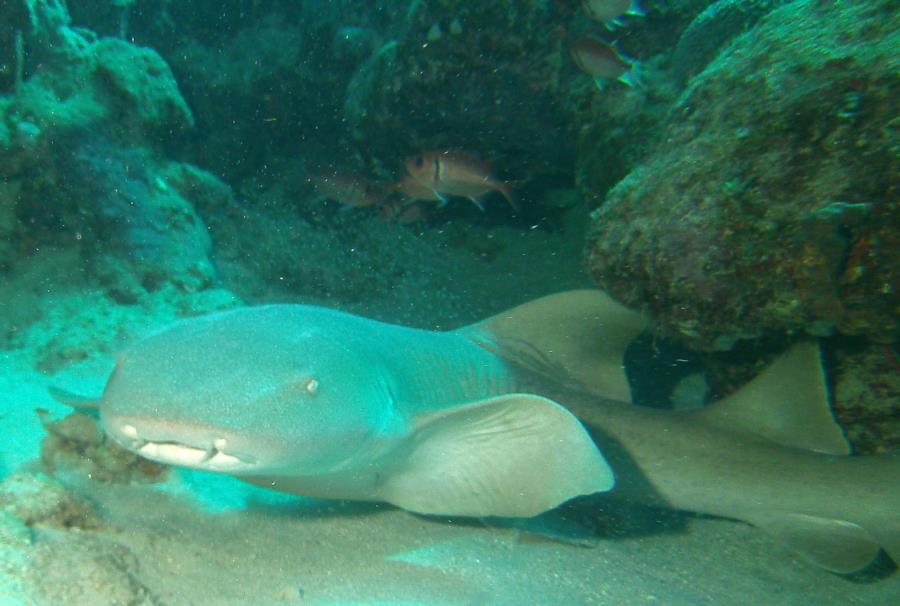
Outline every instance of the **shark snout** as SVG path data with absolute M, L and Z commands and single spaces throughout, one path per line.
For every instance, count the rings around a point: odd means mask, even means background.
M 103 419 L 104 429 L 111 438 L 126 449 L 155 462 L 204 470 L 231 473 L 237 473 L 253 469 L 258 463 L 257 458 L 242 451 L 239 440 L 225 431 L 212 428 L 201 428 L 175 423 L 124 417 L 119 417 Z

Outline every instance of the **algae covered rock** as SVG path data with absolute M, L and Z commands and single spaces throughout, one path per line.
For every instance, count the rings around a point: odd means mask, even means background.
M 167 133 L 193 127 L 194 121 L 192 113 L 182 96 L 171 70 L 164 60 L 152 49 L 139 47 L 121 40 L 108 38 L 99 40 L 90 47 L 94 62 L 94 76 L 100 83 L 108 111 L 119 117 L 119 127 L 125 129 L 142 129 L 152 133 Z M 134 127 L 128 123 L 129 119 L 134 122 Z
M 42 474 L 17 473 L 4 479 L 0 487 L 0 600 L 5 604 L 59 604 L 74 605 L 119 604 L 158 606 L 162 604 L 140 580 L 138 561 L 131 549 L 96 531 L 101 529 L 101 521 L 90 504 L 77 496 L 54 479 Z
M 773 11 L 751 31 L 735 39 L 701 74 L 697 75 L 671 111 L 662 141 L 652 156 L 611 190 L 603 206 L 593 214 L 588 250 L 590 268 L 598 284 L 626 304 L 653 312 L 661 334 L 678 336 L 699 349 L 729 349 L 736 339 L 797 332 L 860 334 L 882 342 L 896 341 L 900 327 L 900 267 L 895 258 L 900 245 L 900 164 L 896 102 L 900 89 L 898 7 L 889 1 L 834 4 L 799 0 Z
M 834 373 L 834 403 L 836 415 L 857 454 L 895 451 L 900 449 L 900 358 L 896 344 L 892 345 L 860 343 L 861 339 L 853 339 L 834 348 L 832 353 L 838 370 Z
M 396 37 L 379 48 L 357 71 L 347 89 L 343 115 L 355 145 L 365 148 L 365 154 L 399 163 L 404 154 L 434 147 L 453 147 L 473 150 L 492 157 L 505 155 L 523 179 L 526 175 L 563 172 L 572 162 L 571 130 L 559 101 L 562 69 L 571 67 L 565 51 L 565 27 L 576 7 L 544 2 L 504 2 L 474 3 L 457 0 L 442 0 L 438 2 L 413 2 Z
M 154 51 L 118 39 L 98 38 L 89 30 L 72 26 L 65 3 L 54 0 L 35 0 L 8 12 L 9 26 L 0 26 L 0 46 L 8 42 L 12 30 L 16 48 L 14 85 L 0 103 L 0 270 L 12 270 L 27 252 L 66 245 L 80 248 L 85 260 L 104 287 L 118 302 L 137 303 L 150 294 L 171 286 L 186 294 L 211 287 L 215 274 L 208 256 L 211 242 L 189 201 L 165 183 L 162 147 L 182 131 L 193 126 L 193 117 L 165 61 Z
M 139 562 L 131 548 L 102 534 L 65 532 L 52 528 L 39 528 L 36 533 L 34 546 L 26 552 L 28 564 L 22 573 L 34 598 L 34 604 L 64 604 L 68 606 L 95 606 L 101 604 L 116 604 L 132 606 L 161 606 L 165 603 L 143 582 Z
M 26 3 L 29 14 L 14 35 L 22 51 L 14 62 L 16 74 L 12 100 L 0 120 L 11 124 L 26 119 L 48 133 L 51 138 L 77 130 L 81 132 L 93 129 L 132 143 L 141 139 L 155 140 L 193 126 L 193 117 L 167 64 L 154 50 L 140 47 L 122 40 L 107 38 L 99 39 L 89 30 L 72 26 L 65 3 L 46 0 Z
M 64 528 L 97 528 L 100 524 L 98 516 L 90 505 L 54 479 L 42 474 L 34 475 L 26 473 L 18 473 L 5 478 L 0 485 L 0 509 L 11 514 L 28 526 L 40 524 Z
M 109 353 L 110 349 L 120 346 L 126 332 L 125 327 L 135 325 L 141 317 L 140 309 L 132 306 L 116 306 L 98 291 L 81 295 L 60 296 L 52 303 L 44 301 L 34 316 L 28 317 L 27 326 L 12 331 L 8 345 L 14 348 L 24 348 L 29 351 L 33 365 L 44 372 L 55 372 L 69 364 L 85 361 L 102 352 Z
M 165 480 L 169 468 L 133 454 L 119 446 L 100 431 L 96 418 L 80 413 L 72 413 L 61 419 L 52 419 L 47 412 L 38 411 L 47 434 L 41 444 L 41 460 L 43 467 L 52 474 L 62 467 L 68 470 L 79 469 L 94 481 L 128 483 L 133 481 L 152 482 Z
M 672 54 L 671 62 L 673 70 L 677 76 L 684 78 L 699 72 L 712 60 L 725 44 L 736 36 L 747 31 L 762 17 L 775 8 L 792 0 L 718 0 L 712 3 L 689 24 L 682 33 Z
M 15 239 L 38 247 L 45 242 L 55 246 L 66 244 L 77 248 L 95 278 L 116 301 L 129 304 L 141 302 L 149 295 L 171 287 L 182 293 L 194 293 L 212 286 L 215 272 L 209 258 L 211 243 L 206 229 L 189 200 L 168 184 L 165 177 L 170 163 L 160 160 L 150 149 L 142 147 L 124 147 L 105 137 L 80 134 L 60 137 L 55 142 L 57 149 L 42 167 L 11 181 L 18 184 L 10 235 Z

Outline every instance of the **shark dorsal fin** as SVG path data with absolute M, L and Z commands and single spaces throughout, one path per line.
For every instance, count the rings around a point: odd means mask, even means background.
M 806 449 L 829 454 L 850 454 L 850 446 L 832 415 L 818 344 L 814 342 L 801 342 L 791 347 L 755 378 L 733 394 L 701 412 L 707 420 L 724 428 L 741 430 L 761 436 L 784 446 Z
M 413 432 L 398 449 L 378 491 L 378 497 L 409 511 L 426 514 L 483 517 L 531 517 L 553 508 L 574 497 L 609 490 L 614 486 L 613 472 L 579 421 L 569 412 L 551 400 L 531 394 L 512 394 L 482 400 L 468 405 L 431 414 L 419 419 Z
M 472 340 L 511 361 L 561 380 L 574 380 L 579 387 L 606 398 L 631 402 L 630 388 L 624 369 L 623 354 L 632 340 L 649 326 L 649 321 L 642 315 L 621 305 L 600 290 L 574 290 L 547 296 L 521 305 L 458 331 Z

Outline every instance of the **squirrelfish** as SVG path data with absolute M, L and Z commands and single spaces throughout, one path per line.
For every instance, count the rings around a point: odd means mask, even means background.
M 593 77 L 598 88 L 602 91 L 604 82 L 608 80 L 617 80 L 631 87 L 639 86 L 640 82 L 635 72 L 634 62 L 621 54 L 615 46 L 585 35 L 570 46 L 570 54 L 573 60 L 582 71 Z
M 394 199 L 384 203 L 378 207 L 379 213 L 385 218 L 394 221 L 403 225 L 407 225 L 424 221 L 427 217 L 427 213 L 421 202 L 415 200 L 411 202 Z
M 421 183 L 408 173 L 398 182 L 391 187 L 408 200 L 419 201 L 427 201 L 443 203 L 436 193 L 427 185 Z
M 583 0 L 582 4 L 587 14 L 596 20 L 604 24 L 607 28 L 612 29 L 623 24 L 619 21 L 619 17 L 626 15 L 642 16 L 646 14 L 638 0 Z
M 496 191 L 505 197 L 514 210 L 518 210 L 509 184 L 496 178 L 492 173 L 490 164 L 464 152 L 448 150 L 431 150 L 410 157 L 405 164 L 408 175 L 412 182 L 406 185 L 407 191 L 414 195 L 410 196 L 419 199 L 439 199 L 442 205 L 446 203 L 449 197 L 457 196 L 469 198 L 479 209 L 485 210 L 481 198 L 490 192 Z M 425 198 L 425 192 L 431 192 L 432 197 Z
M 352 207 L 364 207 L 371 206 L 379 202 L 385 195 L 385 190 L 381 185 L 372 182 L 363 176 L 355 172 L 333 171 L 309 177 L 308 181 L 314 186 L 318 194 L 324 198 L 330 199 Z

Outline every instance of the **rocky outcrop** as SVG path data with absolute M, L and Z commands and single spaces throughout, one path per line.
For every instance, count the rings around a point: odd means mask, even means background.
M 733 40 L 703 72 L 696 76 L 671 110 L 657 151 L 611 190 L 602 207 L 594 213 L 588 248 L 590 268 L 599 285 L 628 305 L 652 311 L 661 334 L 675 336 L 700 349 L 729 349 L 737 339 L 795 333 L 864 335 L 879 342 L 895 342 L 900 331 L 900 266 L 895 262 L 900 240 L 896 99 L 900 93 L 898 10 L 891 1 L 837 4 L 799 0 L 773 11 L 748 33 Z

